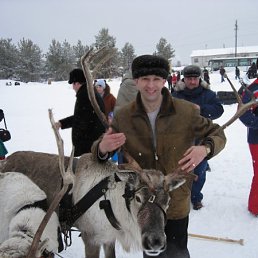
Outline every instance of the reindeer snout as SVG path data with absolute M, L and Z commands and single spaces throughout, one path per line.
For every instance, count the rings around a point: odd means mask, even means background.
M 150 256 L 156 256 L 158 255 L 166 249 L 166 238 L 165 234 L 159 234 L 152 232 L 154 233 L 148 233 L 143 234 L 142 239 L 142 244 L 144 252 Z

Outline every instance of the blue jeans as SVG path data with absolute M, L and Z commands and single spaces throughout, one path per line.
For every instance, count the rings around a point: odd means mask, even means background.
M 207 160 L 204 160 L 195 168 L 194 173 L 194 174 L 198 176 L 197 180 L 193 182 L 191 194 L 191 202 L 194 204 L 198 203 L 196 202 L 201 202 L 203 198 L 203 194 L 201 192 L 202 189 L 206 180 L 206 174 L 207 164 L 208 166 Z

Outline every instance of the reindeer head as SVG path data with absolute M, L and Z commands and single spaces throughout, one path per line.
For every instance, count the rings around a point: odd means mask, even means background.
M 140 229 L 141 236 L 142 248 L 147 255 L 152 256 L 158 255 L 166 249 L 166 236 L 164 232 L 166 221 L 166 212 L 169 206 L 170 198 L 169 192 L 172 191 L 182 185 L 185 181 L 182 176 L 177 174 L 173 175 L 165 176 L 161 171 L 152 169 L 151 170 L 141 169 L 135 161 L 133 161 L 133 167 L 131 163 L 119 165 L 119 168 L 130 169 L 135 172 L 126 173 L 122 172 L 118 174 L 119 178 L 126 181 L 124 196 L 127 208 L 137 222 Z

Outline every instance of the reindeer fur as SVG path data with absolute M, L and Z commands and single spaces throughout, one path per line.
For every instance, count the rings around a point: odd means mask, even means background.
M 14 171 L 18 171 L 22 173 L 27 176 L 35 183 L 46 193 L 49 206 L 53 200 L 56 194 L 60 191 L 62 182 L 62 178 L 60 174 L 58 155 L 39 152 L 27 151 L 18 151 L 8 156 L 6 160 L 0 161 L 0 172 Z M 69 158 L 65 156 L 65 166 L 68 167 Z
M 164 231 L 165 222 L 164 213 L 168 206 L 169 194 L 164 192 L 164 175 L 159 171 L 148 171 L 148 176 L 157 190 L 157 198 L 158 206 L 149 203 L 148 199 L 152 193 L 148 190 L 148 186 L 141 181 L 141 177 L 131 169 L 126 172 L 121 172 L 116 164 L 109 162 L 98 162 L 94 160 L 92 154 L 84 154 L 79 159 L 76 166 L 74 188 L 72 196 L 74 203 L 78 202 L 90 189 L 106 177 L 111 176 L 112 179 L 109 184 L 109 189 L 106 194 L 106 198 L 111 202 L 112 208 L 115 215 L 121 226 L 120 231 L 113 228 L 106 216 L 103 210 L 99 209 L 99 201 L 105 199 L 102 197 L 96 201 L 74 224 L 82 233 L 82 238 L 85 245 L 86 257 L 93 258 L 99 257 L 100 246 L 104 246 L 105 258 L 115 257 L 114 247 L 116 240 L 120 242 L 122 246 L 126 251 L 135 250 L 154 250 L 158 252 L 166 247 L 166 237 Z M 61 179 L 58 164 L 58 156 L 56 155 L 26 151 L 24 152 L 16 152 L 9 156 L 2 166 L 2 171 L 20 171 L 25 174 L 30 178 L 42 189 L 48 194 L 48 199 L 52 200 L 61 183 Z M 131 202 L 131 212 L 129 212 L 125 204 L 125 200 L 122 196 L 125 192 L 125 185 L 129 183 L 133 190 L 144 186 L 145 190 L 138 194 L 145 204 L 142 212 L 138 212 L 142 204 L 137 203 L 135 197 Z M 121 182 L 116 183 L 114 177 L 115 173 L 121 180 Z M 171 186 L 171 190 L 182 184 L 182 183 Z
M 0 173 L 0 233 L 0 258 L 19 258 L 26 257 L 34 236 L 46 212 L 36 207 L 24 209 L 19 211 L 24 206 L 46 199 L 46 194 L 27 177 L 20 173 L 16 172 L 9 172 L 5 173 Z M 37 257 L 41 257 L 41 252 L 45 249 L 50 252 L 57 252 L 58 248 L 57 229 L 58 231 L 59 222 L 56 213 L 54 213 L 46 227 L 41 238 L 43 244 L 38 252 Z

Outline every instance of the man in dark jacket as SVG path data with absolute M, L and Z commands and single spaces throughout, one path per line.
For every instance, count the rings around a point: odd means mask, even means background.
M 226 72 L 223 66 L 221 66 L 219 71 L 221 76 L 221 83 L 225 81 L 224 76 Z
M 195 104 L 197 109 L 199 109 L 202 116 L 213 120 L 218 118 L 222 115 L 224 111 L 223 107 L 216 96 L 216 93 L 209 89 L 209 85 L 204 81 L 200 78 L 201 74 L 201 69 L 197 66 L 193 65 L 189 65 L 184 68 L 183 72 L 184 78 L 177 85 L 177 90 L 171 94 L 175 97 L 189 101 Z M 198 176 L 197 180 L 193 182 L 191 194 L 191 201 L 193 205 L 193 209 L 197 210 L 202 208 L 203 206 L 202 202 L 203 196 L 201 192 L 202 189 L 206 180 L 206 172 L 208 164 L 207 160 L 205 159 L 194 169 L 194 173 Z
M 208 85 L 210 85 L 210 81 L 209 72 L 206 67 L 205 69 L 204 67 L 203 73 L 203 77 L 204 81 L 206 81 Z
M 92 106 L 88 96 L 86 81 L 85 77 L 81 69 L 75 69 L 70 72 L 70 75 L 68 83 L 73 85 L 73 89 L 75 90 L 76 94 L 76 101 L 73 115 L 60 120 L 56 123 L 56 127 L 63 129 L 72 128 L 72 142 L 75 148 L 75 157 L 80 156 L 91 151 L 91 147 L 93 142 L 101 135 L 105 132 L 105 128 L 97 116 Z M 104 103 L 102 99 L 97 92 L 95 96 L 101 110 L 104 112 Z

